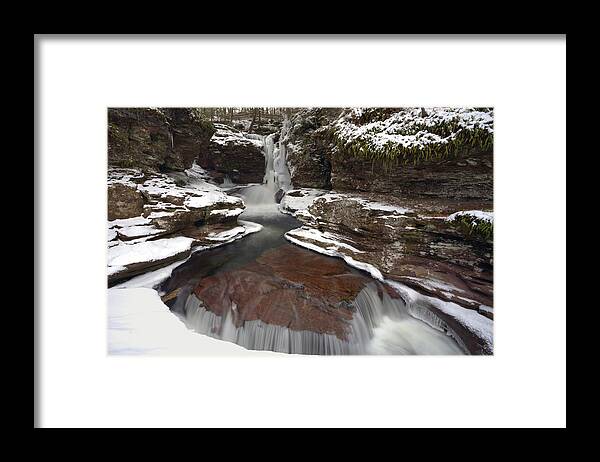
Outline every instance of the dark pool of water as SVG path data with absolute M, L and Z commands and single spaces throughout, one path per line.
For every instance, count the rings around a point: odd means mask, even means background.
M 195 253 L 183 264 L 173 270 L 171 277 L 164 282 L 159 288 L 161 292 L 168 293 L 176 289 L 181 289 L 176 299 L 166 302 L 173 312 L 183 313 L 183 306 L 188 295 L 201 279 L 219 272 L 234 270 L 255 260 L 265 251 L 278 247 L 287 243 L 284 233 L 294 228 L 301 226 L 301 222 L 289 215 L 278 213 L 274 207 L 272 210 L 250 210 L 242 214 L 238 219 L 260 223 L 264 229 L 233 242 L 214 249 Z

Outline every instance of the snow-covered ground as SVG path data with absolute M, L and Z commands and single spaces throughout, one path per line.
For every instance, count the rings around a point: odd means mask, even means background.
M 210 211 L 211 216 L 230 220 L 240 215 L 245 207 L 242 198 L 227 195 L 221 188 L 209 182 L 207 174 L 195 164 L 184 173 L 168 175 L 156 173 L 149 178 L 135 169 L 122 169 L 109 171 L 109 184 L 122 183 L 141 192 L 151 199 L 145 207 L 151 209 L 137 217 L 113 220 L 107 223 L 107 274 L 113 276 L 127 270 L 130 265 L 160 263 L 181 254 L 181 259 L 164 267 L 140 274 L 108 290 L 108 350 L 110 354 L 169 354 L 174 355 L 195 354 L 269 354 L 249 351 L 235 344 L 221 341 L 190 331 L 162 301 L 156 287 L 170 276 L 173 270 L 185 262 L 192 253 L 222 246 L 262 229 L 261 224 L 239 220 L 237 225 L 223 231 L 210 233 L 206 237 L 208 244 L 198 245 L 194 238 L 181 236 L 168 236 L 170 230 L 161 228 L 161 224 L 168 228 L 173 215 L 189 213 L 195 209 L 222 205 Z
M 156 291 L 148 288 L 110 288 L 108 292 L 108 353 L 112 355 L 211 355 L 235 355 L 276 356 L 278 353 L 248 350 L 233 343 L 215 339 L 205 335 L 198 334 L 188 329 L 185 325 L 162 301 Z

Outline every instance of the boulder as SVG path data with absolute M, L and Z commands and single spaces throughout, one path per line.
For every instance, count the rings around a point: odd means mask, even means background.
M 239 327 L 246 321 L 260 320 L 266 323 L 287 327 L 293 330 L 308 330 L 314 332 L 334 335 L 343 341 L 349 333 L 349 324 L 353 317 L 350 303 L 365 285 L 373 281 L 370 278 L 352 271 L 339 260 L 330 258 L 287 244 L 263 253 L 256 261 L 234 270 L 220 273 L 203 278 L 194 289 L 194 293 L 209 311 L 221 316 L 233 309 L 235 325 Z
M 221 124 L 215 124 L 216 131 L 211 140 L 207 149 L 199 153 L 198 164 L 203 168 L 219 183 L 223 183 L 226 177 L 237 184 L 262 183 L 265 172 L 265 160 L 262 137 L 246 133 L 227 125 Z
M 129 218 L 141 215 L 144 210 L 144 200 L 141 193 L 135 186 L 118 183 L 108 185 L 108 220 L 123 219 Z

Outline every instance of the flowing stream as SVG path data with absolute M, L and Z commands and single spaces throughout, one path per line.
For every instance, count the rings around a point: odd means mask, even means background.
M 180 316 L 189 328 L 199 333 L 239 344 L 249 349 L 305 354 L 462 354 L 462 350 L 454 340 L 443 332 L 410 315 L 407 307 L 401 298 L 392 298 L 384 291 L 378 290 L 376 281 L 365 286 L 354 301 L 355 313 L 351 324 L 352 332 L 347 340 L 343 341 L 333 335 L 304 331 L 296 331 L 286 327 L 268 324 L 259 320 L 247 321 L 239 328 L 233 322 L 231 313 L 219 316 L 206 309 L 192 292 L 199 281 L 208 276 L 237 269 L 254 261 L 266 251 L 284 245 L 289 245 L 283 236 L 286 232 L 303 224 L 292 217 L 279 212 L 274 196 L 279 189 L 288 190 L 291 186 L 290 176 L 286 166 L 284 145 L 275 147 L 274 134 L 263 137 L 265 160 L 265 174 L 262 184 L 245 187 L 238 193 L 243 197 L 247 207 L 239 219 L 259 223 L 263 226 L 262 230 L 225 246 L 194 254 L 188 261 L 173 271 L 172 276 L 160 287 L 164 294 L 179 288 L 178 296 L 168 303 L 172 311 Z M 356 269 L 348 267 L 349 272 L 359 273 Z

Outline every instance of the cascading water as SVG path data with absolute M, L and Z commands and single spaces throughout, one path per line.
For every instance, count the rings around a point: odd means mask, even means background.
M 245 216 L 251 216 L 266 214 L 278 213 L 275 197 L 276 192 L 283 186 L 289 190 L 289 175 L 285 161 L 285 157 L 281 161 L 280 151 L 279 147 L 276 152 L 274 140 L 276 133 L 261 137 L 263 144 L 263 151 L 265 158 L 265 172 L 262 184 L 246 188 L 242 193 L 246 204 L 248 208 Z M 277 154 L 277 166 L 274 158 Z
M 258 320 L 244 322 L 239 328 L 233 322 L 237 308 L 234 304 L 223 316 L 219 316 L 206 309 L 203 303 L 193 293 L 188 296 L 184 308 L 187 326 L 197 332 L 219 339 L 232 342 L 252 350 L 265 350 L 295 354 L 326 355 L 386 354 L 403 355 L 459 355 L 464 353 L 457 343 L 442 331 L 435 329 L 428 324 L 411 316 L 407 306 L 401 298 L 392 298 L 378 283 L 374 282 L 364 287 L 354 301 L 355 311 L 348 337 L 344 340 L 330 334 L 321 334 L 310 331 L 293 330 L 283 326 L 268 324 Z

